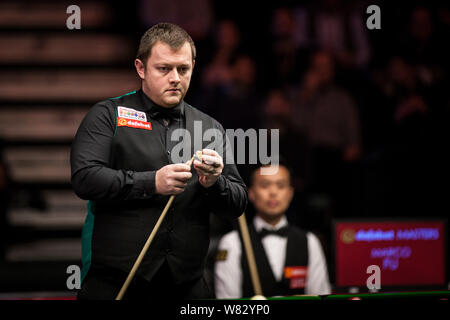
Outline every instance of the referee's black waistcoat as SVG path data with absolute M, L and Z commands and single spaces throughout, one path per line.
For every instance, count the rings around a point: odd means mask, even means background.
M 88 141 L 95 134 L 96 128 L 90 131 L 84 127 L 92 123 L 95 128 L 95 120 L 82 123 L 72 146 L 71 160 L 72 170 L 72 183 L 75 191 L 80 197 L 90 200 L 90 213 L 94 217 L 93 230 L 91 242 L 92 251 L 91 266 L 111 267 L 129 272 L 167 202 L 170 197 L 155 194 L 150 188 L 135 189 L 131 197 L 125 184 L 140 172 L 154 172 L 164 166 L 172 163 L 170 156 L 162 143 L 160 134 L 154 129 L 156 123 L 149 108 L 148 97 L 140 90 L 123 96 L 98 103 L 94 108 L 100 108 L 106 112 L 106 120 L 98 119 L 98 121 L 112 121 L 114 131 L 111 135 L 109 158 L 106 163 L 89 158 L 90 153 Z M 189 160 L 199 146 L 194 143 L 194 138 L 202 140 L 200 148 L 211 147 L 211 141 L 219 137 L 201 139 L 207 129 L 218 129 L 222 136 L 222 147 L 225 166 L 217 184 L 207 189 L 199 184 L 196 171 L 192 169 L 193 175 L 184 191 L 175 198 L 137 273 L 141 277 L 150 280 L 166 259 L 176 284 L 197 279 L 202 276 L 209 243 L 209 216 L 212 212 L 232 218 L 236 218 L 244 211 L 247 204 L 247 189 L 234 164 L 225 163 L 227 150 L 225 144 L 225 131 L 217 121 L 182 101 L 184 121 L 188 134 L 183 141 L 189 155 L 183 154 L 184 160 Z M 107 170 L 123 178 L 121 191 L 113 198 L 89 191 L 92 185 L 99 184 L 101 179 L 95 179 L 96 170 Z M 136 110 L 136 114 L 129 113 L 129 109 Z M 148 121 L 132 120 L 139 117 Z M 125 111 L 125 119 L 120 120 Z M 145 112 L 146 119 L 140 112 Z
M 274 296 L 293 295 L 304 294 L 304 292 L 308 262 L 308 249 L 306 233 L 302 230 L 292 225 L 287 225 L 287 240 L 286 255 L 282 279 L 278 282 L 274 275 L 267 256 L 261 237 L 255 229 L 252 223 L 248 228 L 260 280 L 262 289 L 264 295 L 269 297 Z M 243 297 L 251 297 L 255 295 L 251 279 L 250 271 L 240 230 L 239 232 L 242 247 L 241 264 L 243 277 L 242 282 L 242 293 Z M 301 271 L 301 278 L 295 277 L 293 273 Z M 290 268 L 293 272 L 289 272 L 286 268 Z

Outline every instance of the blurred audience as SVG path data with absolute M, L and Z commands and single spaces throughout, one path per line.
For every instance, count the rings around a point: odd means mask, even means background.
M 279 152 L 291 167 L 294 173 L 292 183 L 296 190 L 303 191 L 306 174 L 306 164 L 307 146 L 304 133 L 296 130 L 292 123 L 292 119 L 293 107 L 291 102 L 288 98 L 286 92 L 278 88 L 270 89 L 262 106 L 262 117 L 261 124 L 263 128 L 279 130 Z
M 312 31 L 312 37 L 316 42 L 318 47 L 324 50 L 330 51 L 336 58 L 337 63 L 345 68 L 363 68 L 367 67 L 370 57 L 371 51 L 365 23 L 365 7 L 361 6 L 357 6 L 355 2 L 351 2 L 340 0 L 321 0 L 319 6 L 313 9 L 311 25 Z
M 412 9 L 406 30 L 406 35 L 401 38 L 395 51 L 402 56 L 406 58 L 408 62 L 412 64 L 416 70 L 419 79 L 425 86 L 430 86 L 443 77 L 443 65 L 448 65 L 448 49 L 443 47 L 441 43 L 443 35 L 438 33 L 433 22 L 432 14 L 429 9 L 420 6 Z
M 193 0 L 189 1 L 177 0 L 139 0 L 138 12 L 142 25 L 147 29 L 153 25 L 160 22 L 169 22 L 177 24 L 184 28 L 195 41 L 199 41 L 207 37 L 214 19 L 210 0 Z
M 305 51 L 300 49 L 297 39 L 300 31 L 294 17 L 292 9 L 285 7 L 281 7 L 274 10 L 270 25 L 268 47 L 266 60 L 271 62 L 262 66 L 267 74 L 267 80 L 269 84 L 281 87 L 288 85 L 299 80 L 306 54 Z
M 217 70 L 215 77 L 211 77 L 215 81 L 203 82 L 202 96 L 200 99 L 200 105 L 204 105 L 208 114 L 215 118 L 220 120 L 225 129 L 236 129 L 240 128 L 244 130 L 251 128 L 259 128 L 260 124 L 260 114 L 261 94 L 258 92 L 256 66 L 254 59 L 246 54 L 240 54 L 227 66 L 223 66 L 222 70 Z
M 418 69 L 404 57 L 394 56 L 389 61 L 383 74 L 378 74 L 375 80 L 378 86 L 378 91 L 374 92 L 374 96 L 379 95 L 377 99 L 381 106 L 373 106 L 372 114 L 378 119 L 383 119 L 381 125 L 385 134 L 377 143 L 377 150 L 381 152 L 379 162 L 382 166 L 380 172 L 384 178 L 384 201 L 387 205 L 382 209 L 385 213 L 397 216 L 417 216 L 424 215 L 434 205 L 431 201 L 436 190 L 433 181 L 439 174 L 440 169 L 435 159 L 441 158 L 437 154 L 440 148 L 437 143 L 441 138 L 436 133 L 436 123 L 431 114 L 431 92 L 427 84 L 423 82 Z
M 213 40 L 214 44 L 214 49 L 209 64 L 205 65 L 202 76 L 202 82 L 204 86 L 227 86 L 231 79 L 231 64 L 240 50 L 240 33 L 236 24 L 230 20 L 223 20 L 218 23 L 216 32 Z
M 348 180 L 348 175 L 352 174 L 350 165 L 359 160 L 362 152 L 360 129 L 360 121 L 357 108 L 350 94 L 344 89 L 335 84 L 335 66 L 333 57 L 329 52 L 319 51 L 312 55 L 309 67 L 298 89 L 292 90 L 291 97 L 294 106 L 291 119 L 293 126 L 305 136 L 310 150 L 309 155 L 308 167 L 305 171 L 309 174 L 307 181 L 309 188 L 315 192 L 327 194 L 336 202 L 344 199 L 342 192 L 346 191 L 343 185 Z M 336 209 L 336 214 L 342 214 L 345 208 L 341 206 Z

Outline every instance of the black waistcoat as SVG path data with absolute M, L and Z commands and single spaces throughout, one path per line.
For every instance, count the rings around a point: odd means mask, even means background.
M 300 294 L 304 294 L 304 285 L 298 285 L 297 278 L 290 276 L 293 267 L 295 272 L 307 267 L 308 263 L 308 254 L 306 233 L 300 229 L 294 226 L 288 226 L 288 235 L 285 261 L 282 280 L 280 282 L 276 281 L 260 237 L 252 224 L 249 224 L 249 231 L 258 271 L 262 289 L 263 295 L 267 297 L 274 296 L 279 296 Z M 239 232 L 241 240 L 242 251 L 241 262 L 243 278 L 242 285 L 242 291 L 243 297 L 250 297 L 255 295 L 251 279 L 248 263 L 243 245 L 241 232 Z
M 174 279 L 178 283 L 200 278 L 202 274 L 209 244 L 209 217 L 210 209 L 208 208 L 205 189 L 199 184 L 196 172 L 192 170 L 193 175 L 183 193 L 177 195 L 137 272 L 141 276 L 150 280 L 166 258 Z M 123 200 L 93 201 L 93 213 L 95 218 L 92 242 L 92 264 L 98 264 L 116 268 L 129 272 L 168 201 L 170 196 L 154 195 L 150 198 L 139 200 Z M 117 125 L 118 105 L 140 111 L 146 111 L 140 92 L 109 100 L 106 104 L 116 116 L 116 129 L 111 147 L 110 167 L 115 170 L 148 171 L 157 170 L 166 165 L 172 163 L 160 140 L 160 136 L 156 131 Z M 217 121 L 184 102 L 185 106 L 186 129 L 192 134 L 194 133 L 194 121 L 202 121 L 202 133 L 209 128 L 217 128 Z M 188 158 L 194 153 L 194 144 L 192 135 L 191 148 Z M 211 141 L 202 142 L 201 148 L 205 148 Z M 152 121 L 147 111 L 147 121 Z

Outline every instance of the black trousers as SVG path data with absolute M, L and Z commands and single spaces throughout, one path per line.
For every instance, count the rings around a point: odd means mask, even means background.
M 141 278 L 136 274 L 129 286 L 122 300 L 143 300 L 147 301 L 156 300 L 182 300 L 209 299 L 213 298 L 213 296 L 204 278 L 204 277 L 195 280 L 180 284 L 174 284 L 168 264 L 165 262 L 154 276 L 151 281 Z M 119 292 L 128 274 L 120 270 L 107 267 L 91 266 L 86 276 L 78 293 L 78 300 L 114 300 Z

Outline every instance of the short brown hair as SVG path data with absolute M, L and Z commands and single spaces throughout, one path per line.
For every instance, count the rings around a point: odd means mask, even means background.
M 195 60 L 196 56 L 196 49 L 193 40 L 185 30 L 179 26 L 171 23 L 158 23 L 145 32 L 140 41 L 140 43 L 136 58 L 141 60 L 145 65 L 150 55 L 152 47 L 154 46 L 156 42 L 160 41 L 167 44 L 174 49 L 178 49 L 187 42 L 191 45 L 192 60 Z

